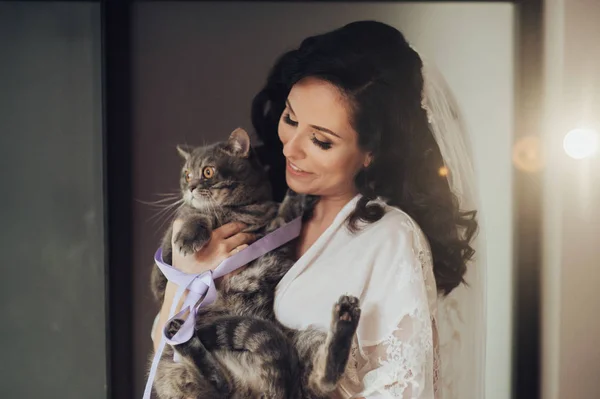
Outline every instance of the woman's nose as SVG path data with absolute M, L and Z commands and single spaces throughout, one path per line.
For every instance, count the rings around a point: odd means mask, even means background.
M 298 160 L 304 158 L 304 151 L 302 147 L 303 145 L 303 135 L 299 132 L 295 132 L 295 133 L 290 135 L 290 136 L 287 140 L 283 142 L 283 153 L 286 158 L 294 159 Z

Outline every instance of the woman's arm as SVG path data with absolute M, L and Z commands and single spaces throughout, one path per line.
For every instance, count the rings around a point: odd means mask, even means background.
M 169 317 L 170 308 L 171 308 L 178 286 L 173 283 L 169 281 L 166 287 L 163 304 L 160 311 L 157 323 L 155 323 L 154 331 L 152 331 L 152 338 L 155 352 L 157 350 L 161 340 L 163 327 L 166 323 Z M 176 313 L 180 310 L 187 295 L 187 289 L 181 297 L 176 309 Z
M 382 248 L 381 257 L 374 267 L 370 282 L 361 305 L 364 309 L 359 326 L 358 344 L 361 349 L 352 353 L 354 357 L 350 362 L 354 369 L 348 375 L 354 376 L 354 382 L 363 386 L 359 394 L 368 399 L 383 398 L 405 398 L 434 399 L 439 369 L 438 356 L 438 339 L 436 321 L 434 317 L 437 298 L 437 291 L 433 274 L 431 256 L 426 242 L 412 225 L 394 240 L 389 250 Z M 377 310 L 372 313 L 369 309 Z
M 405 315 L 396 330 L 387 336 L 382 343 L 372 346 L 363 346 L 362 350 L 367 359 L 367 366 L 362 370 L 366 399 L 385 398 L 407 398 L 434 399 L 438 364 L 436 353 L 437 341 L 432 322 L 421 316 Z

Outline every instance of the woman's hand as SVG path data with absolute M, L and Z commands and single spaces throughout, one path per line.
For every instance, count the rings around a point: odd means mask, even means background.
M 216 229 L 212 232 L 211 237 L 207 244 L 194 254 L 184 255 L 175 249 L 176 247 L 172 240 L 173 256 L 173 267 L 190 274 L 195 274 L 216 268 L 222 261 L 245 248 L 256 238 L 253 234 L 240 232 L 247 226 L 242 223 L 237 222 L 233 222 L 224 225 Z M 172 237 L 175 237 L 182 226 L 183 220 L 175 220 L 173 224 L 173 232 Z
M 172 262 L 174 267 L 187 273 L 192 274 L 196 274 L 215 268 L 225 259 L 248 246 L 251 242 L 255 240 L 255 235 L 240 232 L 247 226 L 242 223 L 228 223 L 214 230 L 208 243 L 200 250 L 196 253 L 184 256 L 175 249 L 176 247 L 172 241 Z M 163 327 L 167 321 L 172 303 L 174 299 L 178 286 L 168 281 L 165 292 L 165 296 L 156 328 L 153 334 L 154 349 L 157 350 L 161 337 Z M 174 238 L 183 225 L 183 221 L 179 220 L 175 220 L 173 224 L 173 236 Z M 179 312 L 187 294 L 187 290 L 182 296 L 176 308 Z M 236 273 L 234 272 L 222 278 L 226 278 Z

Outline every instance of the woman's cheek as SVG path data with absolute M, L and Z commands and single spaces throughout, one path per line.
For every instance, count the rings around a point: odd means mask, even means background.
M 278 126 L 278 134 L 280 141 L 284 142 L 284 137 L 285 133 L 284 131 L 285 127 L 283 125 L 281 120 L 280 119 Z

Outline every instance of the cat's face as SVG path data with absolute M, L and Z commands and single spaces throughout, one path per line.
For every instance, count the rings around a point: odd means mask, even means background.
M 179 152 L 186 160 L 181 173 L 180 183 L 182 198 L 186 204 L 201 211 L 212 212 L 216 207 L 241 205 L 251 203 L 261 199 L 266 200 L 265 195 L 270 195 L 270 187 L 264 172 L 250 153 L 250 139 L 247 133 L 241 129 L 236 129 L 231 135 L 228 141 L 194 149 L 190 151 L 178 147 Z

